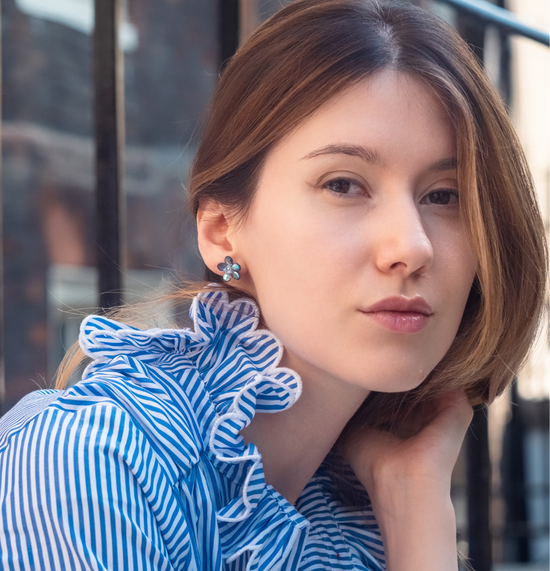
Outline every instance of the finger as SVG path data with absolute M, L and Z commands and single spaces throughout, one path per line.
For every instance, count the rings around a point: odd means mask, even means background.
M 399 438 L 390 432 L 369 428 L 358 433 L 352 438 L 347 441 L 342 452 L 344 456 L 355 471 L 363 472 L 368 469 L 371 459 L 377 457 L 382 452 L 391 448 L 400 442 Z
M 449 445 L 459 449 L 473 416 L 473 410 L 464 391 L 455 390 L 447 393 L 441 397 L 436 401 L 436 414 L 432 420 L 422 431 L 427 438 L 432 435 L 441 439 L 441 435 L 445 435 Z

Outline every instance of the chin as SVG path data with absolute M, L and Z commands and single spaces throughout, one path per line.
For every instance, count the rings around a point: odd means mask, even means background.
M 411 374 L 411 367 L 407 367 L 393 372 L 390 376 L 387 373 L 387 369 L 382 371 L 380 375 L 373 375 L 373 369 L 365 371 L 364 375 L 358 377 L 356 373 L 348 380 L 349 383 L 363 387 L 368 390 L 377 392 L 392 393 L 406 392 L 417 388 L 427 377 L 432 369 L 417 369 L 416 375 Z

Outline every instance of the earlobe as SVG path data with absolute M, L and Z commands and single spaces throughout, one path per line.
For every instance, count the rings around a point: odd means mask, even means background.
M 228 257 L 234 256 L 234 250 L 230 236 L 230 230 L 231 226 L 229 217 L 221 204 L 209 199 L 201 199 L 199 203 L 199 208 L 197 214 L 197 222 L 198 244 L 201 255 L 206 265 L 212 272 L 216 273 L 220 272 L 218 265 Z

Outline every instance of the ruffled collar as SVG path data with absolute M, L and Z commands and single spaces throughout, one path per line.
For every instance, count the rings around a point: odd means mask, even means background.
M 85 380 L 114 360 L 127 356 L 145 363 L 153 363 L 179 356 L 183 366 L 195 369 L 199 374 L 194 376 L 206 391 L 214 410 L 209 430 L 208 453 L 215 468 L 241 486 L 240 494 L 218 510 L 217 517 L 223 556 L 228 564 L 246 551 L 252 552 L 246 569 L 268 571 L 279 569 L 297 545 L 304 545 L 310 523 L 284 498 L 265 482 L 261 456 L 254 444 L 245 445 L 239 431 L 249 425 L 256 412 L 275 413 L 290 408 L 301 395 L 301 379 L 293 370 L 278 366 L 284 348 L 270 331 L 259 329 L 259 310 L 254 302 L 244 297 L 230 303 L 224 290 L 202 292 L 194 299 L 191 309 L 194 329 L 161 329 L 139 330 L 99 316 L 88 316 L 81 325 L 80 342 L 83 351 L 94 360 L 82 376 Z

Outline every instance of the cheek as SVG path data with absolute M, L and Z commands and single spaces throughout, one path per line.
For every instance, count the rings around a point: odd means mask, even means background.
M 297 290 L 316 281 L 319 286 L 328 284 L 336 278 L 342 260 L 360 251 L 358 240 L 353 238 L 349 223 L 340 216 L 328 216 L 323 205 L 302 195 L 299 200 L 283 192 L 278 195 L 278 201 L 266 199 L 258 202 L 253 213 L 252 229 L 246 237 L 247 245 L 246 249 L 250 270 L 255 283 L 265 282 L 268 275 L 271 282 L 291 282 Z M 274 194 L 265 193 L 268 197 Z
M 446 281 L 450 292 L 458 294 L 465 291 L 467 297 L 477 269 L 477 261 L 470 244 L 467 233 L 458 215 L 455 219 L 443 219 L 435 218 L 427 223 L 431 223 L 427 233 L 434 250 L 434 265 L 437 273 L 442 281 Z
M 248 247 L 247 251 L 248 265 L 254 284 L 255 295 L 260 305 L 267 326 L 272 329 L 285 345 L 296 345 L 296 331 L 300 332 L 300 345 L 306 345 L 309 351 L 322 345 L 318 338 L 326 327 L 327 314 L 334 310 L 334 300 L 345 297 L 343 290 L 350 282 L 342 268 L 346 255 L 344 250 L 346 239 L 337 223 L 321 217 L 317 209 L 309 207 L 306 200 L 301 204 L 293 203 L 291 208 L 279 208 L 277 204 L 271 205 L 259 204 L 255 214 L 254 230 L 247 237 Z M 351 248 L 349 252 L 357 252 L 358 248 Z
M 453 242 L 452 246 L 443 253 L 444 258 L 442 262 L 443 267 L 439 272 L 441 279 L 436 281 L 435 286 L 440 290 L 443 306 L 447 304 L 446 317 L 446 322 L 443 326 L 447 332 L 445 336 L 449 338 L 445 342 L 450 346 L 459 328 L 476 273 L 476 260 L 466 239 L 461 239 Z

